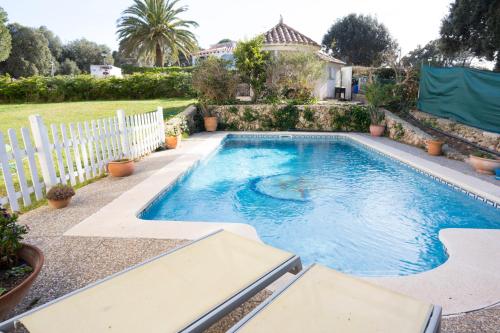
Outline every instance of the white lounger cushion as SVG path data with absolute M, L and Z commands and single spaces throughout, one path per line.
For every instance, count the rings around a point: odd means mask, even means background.
M 318 332 L 366 333 L 370 332 L 393 333 L 420 333 L 424 331 L 433 307 L 430 305 L 349 276 L 321 266 L 316 265 L 311 268 L 296 281 L 238 329 L 237 332 L 285 332 L 289 333 Z
M 292 254 L 271 247 L 227 232 L 223 231 L 218 233 L 103 282 L 33 313 L 20 320 L 31 333 L 86 332 L 92 333 L 109 332 L 177 332 L 208 312 L 292 257 Z

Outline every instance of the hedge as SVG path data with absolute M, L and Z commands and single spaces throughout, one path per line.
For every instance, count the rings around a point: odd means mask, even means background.
M 192 66 L 182 67 L 178 66 L 162 67 L 143 67 L 128 65 L 122 65 L 121 67 L 123 74 L 146 73 L 154 73 L 158 74 L 163 73 L 163 74 L 183 72 L 190 73 L 192 72 L 193 68 Z
M 127 75 L 122 78 L 96 78 L 89 75 L 65 76 L 46 77 L 42 76 L 36 76 L 14 80 L 7 76 L 0 77 L 0 102 L 5 103 L 34 102 L 53 102 L 99 100 L 142 99 L 181 97 L 191 97 L 195 95 L 191 85 L 191 74 L 182 72 L 167 74 L 161 74 L 147 73 Z

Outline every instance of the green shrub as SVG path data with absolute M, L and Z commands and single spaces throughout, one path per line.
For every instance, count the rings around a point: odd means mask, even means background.
M 331 126 L 334 131 L 344 131 L 349 132 L 353 131 L 358 132 L 366 132 L 369 130 L 370 122 L 370 112 L 366 106 L 357 105 L 353 105 L 347 110 L 343 111 L 343 112 L 333 107 L 330 109 L 331 119 Z
M 194 70 L 192 66 L 181 67 L 179 66 L 161 67 L 144 67 L 128 65 L 121 65 L 122 70 L 123 74 L 146 73 L 165 74 L 183 72 L 190 73 Z
M 5 209 L 0 207 L 0 269 L 10 269 L 18 264 L 18 257 L 17 255 L 22 246 L 21 242 L 24 236 L 28 231 L 27 227 L 17 223 L 17 215 L 10 215 Z
M 253 109 L 249 107 L 245 107 L 244 109 L 243 116 L 243 121 L 248 122 L 252 122 L 258 119 L 258 115 L 256 115 Z
M 303 116 L 306 121 L 311 122 L 314 120 L 314 112 L 311 108 L 307 107 L 305 107 L 303 111 Z
M 222 104 L 230 100 L 234 100 L 236 96 L 236 91 L 239 80 L 237 75 L 229 68 L 230 64 L 228 61 L 210 56 L 209 58 L 198 63 L 194 69 L 192 74 L 193 88 L 197 91 L 200 101 L 202 101 L 202 108 L 205 108 L 205 104 Z
M 299 119 L 299 111 L 298 107 L 292 104 L 289 104 L 281 108 L 278 108 L 273 111 L 273 119 L 274 117 L 273 126 L 274 128 L 280 130 L 286 130 L 295 129 Z
M 152 73 L 127 75 L 122 78 L 111 77 L 107 78 L 96 78 L 89 75 L 65 76 L 46 77 L 42 76 L 34 76 L 17 80 L 11 80 L 7 77 L 1 77 L 0 82 L 0 102 L 5 103 L 32 102 L 53 102 L 99 100 L 138 99 L 168 98 L 175 97 L 191 97 L 195 95 L 191 85 L 191 74 L 180 72 L 168 74 L 150 74 Z

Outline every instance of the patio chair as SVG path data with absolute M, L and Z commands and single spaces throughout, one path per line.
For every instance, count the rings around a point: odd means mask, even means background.
M 219 231 L 201 239 L 118 273 L 0 324 L 0 331 L 10 329 L 18 322 L 22 323 L 30 333 L 87 332 L 199 332 L 205 329 L 287 272 L 298 272 L 301 268 L 300 258 L 292 254 L 225 231 Z
M 428 333 L 440 332 L 441 307 L 418 301 L 414 299 L 318 265 L 314 265 L 299 274 L 283 288 L 272 295 L 228 331 L 232 333 L 267 332 L 285 332 L 289 333 L 302 332 L 314 333 L 319 332 L 365 333 L 369 332 Z

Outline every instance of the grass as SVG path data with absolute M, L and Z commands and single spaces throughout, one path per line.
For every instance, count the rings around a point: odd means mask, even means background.
M 20 134 L 20 128 L 25 127 L 29 128 L 29 123 L 28 116 L 34 114 L 40 114 L 46 126 L 51 124 L 72 123 L 108 117 L 115 115 L 117 109 L 123 109 L 127 115 L 142 113 L 153 111 L 159 106 L 163 107 L 164 115 L 164 119 L 168 119 L 182 111 L 189 105 L 196 101 L 192 99 L 156 99 L 152 100 L 128 101 L 99 101 L 77 102 L 54 103 L 38 104 L 8 104 L 0 105 L 0 130 L 4 135 L 4 139 L 8 144 L 7 131 L 10 128 L 16 129 L 21 147 L 23 146 Z M 33 204 L 29 207 L 22 208 L 22 212 L 30 210 L 45 204 L 47 200 L 36 201 L 32 193 L 32 198 Z M 2 173 L 0 170 L 0 197 L 7 196 Z M 28 184 L 31 187 L 31 180 L 28 171 L 27 161 L 24 161 Z M 14 186 L 19 192 L 19 186 L 17 176 L 14 172 L 13 175 Z M 76 186 L 77 189 L 95 180 L 92 179 Z
M 96 101 L 74 102 L 35 104 L 6 104 L 0 105 L 0 130 L 6 138 L 7 128 L 13 128 L 19 133 L 20 127 L 29 127 L 29 122 L 28 117 L 33 114 L 40 114 L 46 126 L 53 124 L 77 122 L 108 117 L 115 115 L 117 109 L 123 109 L 127 115 L 147 112 L 156 110 L 157 106 L 162 106 L 164 110 L 164 118 L 168 119 L 183 110 L 190 104 L 196 101 L 192 99 L 177 99 L 132 100 L 116 101 Z

